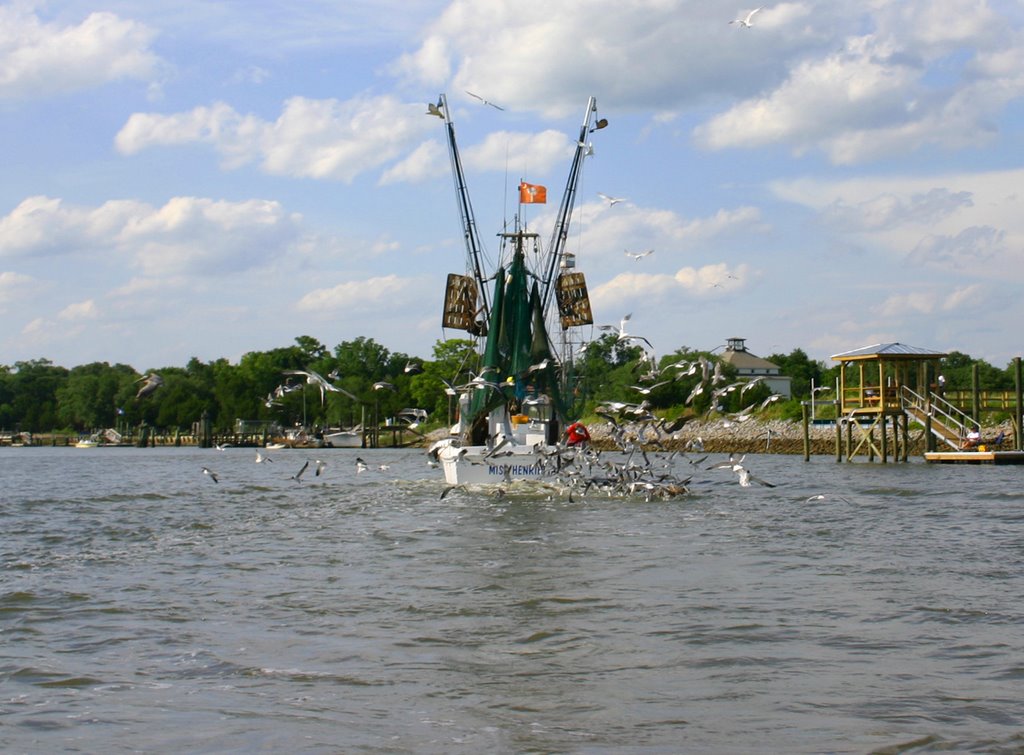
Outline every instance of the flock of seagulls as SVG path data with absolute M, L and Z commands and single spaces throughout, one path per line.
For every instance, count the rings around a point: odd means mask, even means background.
M 286 478 L 300 484 L 305 476 L 311 469 L 314 477 L 321 477 L 325 475 L 328 466 L 326 461 L 318 458 L 308 459 L 302 459 L 302 464 L 295 473 Z M 372 468 L 362 457 L 356 457 L 354 466 L 356 475 L 367 471 Z M 219 485 L 220 479 L 219 473 L 205 466 L 201 468 L 202 474 Z M 257 450 L 255 456 L 255 464 L 273 463 L 274 459 L 265 454 L 261 450 Z M 382 472 L 390 471 L 390 465 L 382 463 L 374 467 L 375 471 Z
M 675 418 L 657 417 L 647 397 L 656 389 L 687 377 L 698 378 L 684 403 L 691 407 L 700 395 L 710 396 L 709 410 L 724 413 L 726 425 L 748 421 L 757 409 L 764 408 L 782 397 L 773 393 L 767 398 L 750 400 L 737 412 L 725 413 L 725 399 L 737 394 L 741 405 L 748 391 L 763 383 L 764 377 L 730 381 L 724 374 L 721 361 L 698 355 L 691 359 L 681 359 L 659 368 L 649 340 L 642 336 L 626 332 L 632 314 L 626 314 L 617 326 L 605 325 L 598 328 L 615 335 L 617 342 L 640 345 L 643 350 L 641 362 L 648 366 L 632 389 L 645 398 L 636 402 L 607 402 L 597 408 L 596 414 L 605 421 L 614 450 L 605 452 L 585 447 L 535 445 L 533 449 L 542 467 L 544 485 L 572 500 L 593 493 L 642 497 L 646 500 L 675 498 L 685 495 L 697 470 L 729 470 L 741 487 L 761 486 L 771 488 L 775 485 L 755 475 L 744 463 L 744 457 L 736 458 L 730 455 L 726 460 L 702 467 L 708 455 L 692 458 L 691 453 L 704 454 L 703 440 L 699 437 L 689 440 L 683 450 L 677 449 L 680 430 L 697 415 L 691 411 Z M 470 455 L 468 463 L 496 463 L 513 454 L 507 438 L 496 435 L 487 440 L 487 451 L 479 461 Z M 448 386 L 452 391 L 498 384 L 483 377 L 478 377 L 465 386 Z M 440 442 L 428 450 L 428 465 L 437 466 Z M 506 470 L 506 479 L 494 490 L 497 496 L 504 496 L 511 480 Z M 441 494 L 442 498 L 465 486 L 447 486 Z M 769 450 L 772 432 L 767 430 L 765 451 Z
M 535 447 L 542 469 L 543 481 L 525 484 L 575 502 L 594 494 L 612 497 L 639 497 L 646 501 L 678 499 L 691 493 L 694 476 L 704 470 L 728 470 L 735 474 L 740 487 L 762 486 L 772 488 L 773 484 L 754 475 L 743 463 L 745 457 L 736 458 L 731 455 L 724 461 L 704 465 L 709 455 L 691 456 L 691 452 L 704 453 L 699 440 L 686 450 L 669 450 L 665 441 L 676 437 L 689 418 L 670 420 L 654 416 L 647 405 L 618 403 L 601 407 L 598 413 L 607 420 L 614 449 L 610 451 L 597 450 L 590 447 L 545 447 L 539 444 Z M 480 463 L 493 463 L 514 453 L 505 448 L 506 439 L 491 438 L 491 448 Z M 505 479 L 491 491 L 495 497 L 505 497 L 512 482 L 507 467 Z M 457 490 L 467 491 L 466 485 L 448 485 L 440 493 L 441 500 Z M 428 464 L 436 466 L 436 447 L 428 451 Z

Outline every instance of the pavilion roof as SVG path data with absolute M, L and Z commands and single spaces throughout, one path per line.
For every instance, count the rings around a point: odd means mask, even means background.
M 931 349 L 911 346 L 897 342 L 875 344 L 830 356 L 833 361 L 845 361 L 879 359 L 914 360 L 921 359 L 938 359 L 948 355 Z

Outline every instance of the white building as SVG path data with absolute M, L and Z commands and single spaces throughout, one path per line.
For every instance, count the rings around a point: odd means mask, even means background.
M 748 351 L 743 338 L 728 338 L 726 349 L 721 356 L 722 360 L 736 369 L 738 380 L 751 379 L 755 377 L 763 378 L 763 382 L 774 393 L 780 394 L 787 399 L 792 398 L 791 378 L 780 374 L 780 368 L 773 363 L 757 356 Z

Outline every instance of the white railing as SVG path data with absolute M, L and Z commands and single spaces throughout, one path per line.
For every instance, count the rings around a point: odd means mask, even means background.
M 974 425 L 973 419 L 968 415 L 935 393 L 931 393 L 927 399 L 906 386 L 902 386 L 901 398 L 904 408 L 911 407 L 917 410 L 923 415 L 930 415 L 932 419 L 932 433 L 954 448 L 959 448 L 959 444 L 949 437 L 936 429 L 936 427 L 942 428 L 950 435 L 956 435 L 958 441 L 962 441 L 966 436 L 969 427 Z

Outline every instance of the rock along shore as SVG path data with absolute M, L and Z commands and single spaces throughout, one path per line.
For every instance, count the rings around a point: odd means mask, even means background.
M 753 453 L 804 454 L 802 422 L 789 420 L 764 420 L 751 419 L 741 423 L 724 419 L 692 420 L 674 434 L 657 436 L 654 430 L 648 429 L 642 439 L 644 448 L 686 451 L 701 449 L 709 453 L 729 453 L 740 454 Z M 836 448 L 836 428 L 831 425 L 809 425 L 808 432 L 811 455 L 834 455 Z M 588 425 L 593 447 L 602 450 L 616 449 L 608 423 L 598 422 Z M 908 454 L 921 456 L 925 451 L 924 429 L 918 428 L 910 431 Z M 636 439 L 641 429 L 639 425 L 626 425 L 626 438 Z M 444 437 L 446 431 L 438 430 L 428 436 L 427 444 Z M 854 433 L 854 443 L 858 442 L 862 434 Z M 875 434 L 876 444 L 881 441 L 877 428 Z M 842 448 L 845 454 L 845 435 Z

